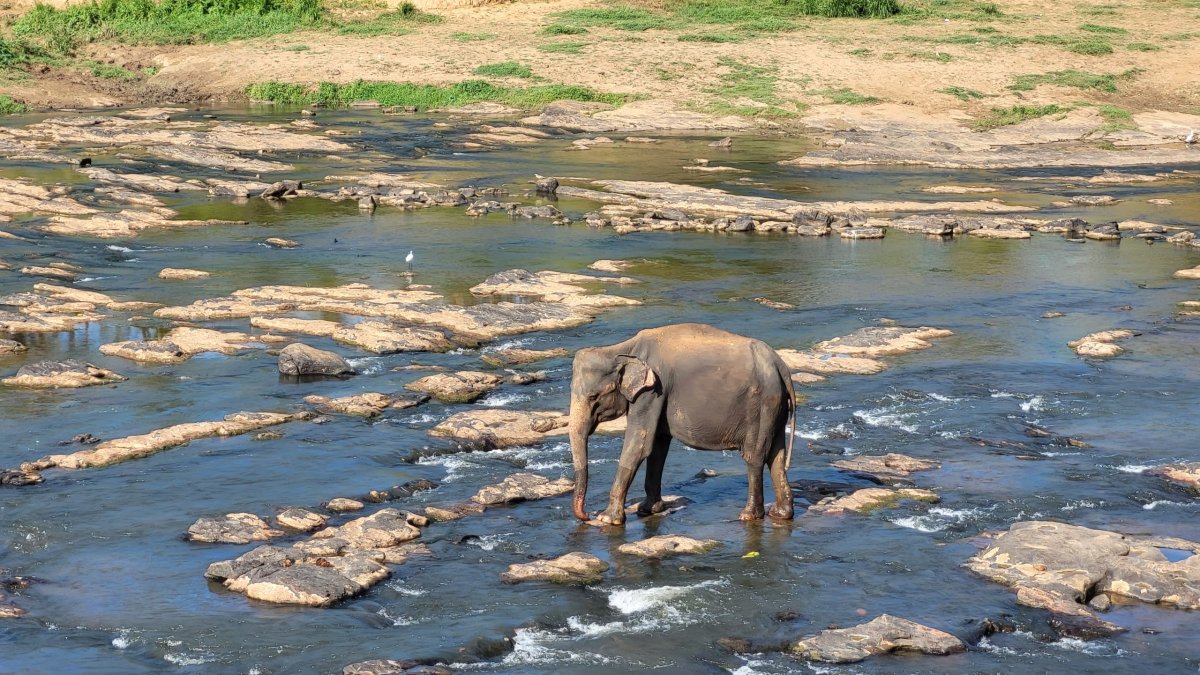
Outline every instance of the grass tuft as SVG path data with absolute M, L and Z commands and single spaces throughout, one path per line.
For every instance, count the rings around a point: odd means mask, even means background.
M 680 35 L 677 39 L 678 41 L 689 42 L 724 43 L 739 43 L 745 40 L 745 35 L 730 33 L 699 33 L 697 34 L 686 34 Z
M 457 42 L 489 41 L 495 38 L 496 34 L 485 33 L 455 32 L 451 34 L 451 38 Z
M 576 35 L 589 33 L 588 29 L 578 25 L 558 23 L 554 23 L 544 27 L 540 33 L 547 35 Z
M 529 67 L 514 61 L 501 62 L 481 65 L 474 69 L 473 74 L 482 76 L 501 77 L 513 77 L 529 79 L 533 77 L 533 73 Z
M 1079 54 L 1096 56 L 1103 55 L 1112 54 L 1114 50 L 1111 44 L 1105 41 L 1096 39 L 1086 39 L 1073 42 L 1066 46 L 1067 50 Z
M 1133 51 L 1149 52 L 1154 51 L 1159 51 L 1163 48 L 1159 46 L 1151 43 L 1136 42 L 1126 44 L 1126 49 Z
M 963 101 L 968 101 L 982 99 L 988 96 L 980 91 L 958 86 L 949 86 L 939 90 L 937 92 L 955 96 Z
M 98 63 L 93 63 L 90 68 L 92 76 L 103 79 L 111 79 L 129 81 L 135 81 L 139 79 L 139 74 L 122 67 Z
M 1118 90 L 1117 79 L 1131 79 L 1137 76 L 1138 72 L 1128 71 L 1120 75 L 1106 74 L 1094 74 L 1071 69 L 1060 71 L 1054 71 L 1041 74 L 1028 74 L 1018 76 L 1008 88 L 1013 91 L 1030 91 L 1043 84 L 1116 93 Z
M 0 94 L 0 115 L 5 114 L 20 114 L 29 112 L 29 108 L 23 103 L 14 99 L 7 95 Z
M 433 23 L 440 21 L 440 17 L 418 11 L 411 2 L 404 2 L 394 10 L 382 13 L 366 20 L 349 22 L 339 25 L 337 32 L 341 35 L 359 36 L 368 37 L 386 35 L 404 35 L 412 32 L 413 27 L 418 24 Z
M 628 6 L 602 8 L 586 8 L 564 11 L 555 16 L 568 23 L 583 26 L 605 27 L 629 31 L 642 31 L 669 27 L 669 21 L 667 17 L 643 8 Z
M 423 85 L 411 83 L 359 81 L 347 84 L 323 82 L 315 88 L 295 84 L 267 82 L 250 85 L 245 90 L 247 96 L 253 100 L 300 105 L 318 103 L 332 107 L 344 107 L 356 101 L 374 101 L 385 106 L 410 106 L 420 110 L 458 106 L 477 102 L 492 101 L 522 108 L 535 108 L 557 100 L 594 101 L 619 105 L 630 99 L 626 95 L 600 93 L 584 87 L 568 85 L 544 85 L 524 87 L 507 87 L 480 80 L 468 80 L 451 85 Z
M 1016 124 L 1045 116 L 1068 112 L 1071 109 L 1054 104 L 1040 106 L 1033 106 L 1019 105 L 1008 108 L 993 108 L 991 114 L 986 117 L 977 119 L 974 124 L 975 128 L 979 130 L 987 130 Z
M 917 51 L 919 52 L 910 52 L 909 56 L 913 58 L 932 61 L 940 62 L 944 63 L 952 61 L 953 57 L 949 53 L 943 52 Z
M 543 52 L 550 53 L 581 54 L 584 47 L 588 46 L 588 43 L 582 42 L 558 42 L 539 45 L 538 49 Z
M 1132 129 L 1136 129 L 1137 125 L 1133 120 L 1132 114 L 1129 111 L 1114 105 L 1105 104 L 1097 106 L 1097 111 L 1107 123 L 1101 129 L 1106 132 Z
M 877 97 L 859 94 L 848 88 L 840 88 L 838 89 L 827 89 L 819 92 L 815 92 L 828 98 L 833 104 L 852 105 L 859 105 L 876 103 L 883 100 Z
M 1080 30 L 1093 33 L 1102 34 L 1123 35 L 1128 34 L 1129 31 L 1123 28 L 1113 26 L 1101 25 L 1089 23 L 1086 23 L 1079 26 Z

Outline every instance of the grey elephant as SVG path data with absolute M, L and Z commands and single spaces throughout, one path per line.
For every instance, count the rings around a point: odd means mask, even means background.
M 747 464 L 749 483 L 747 504 L 739 516 L 743 520 L 757 520 L 767 515 L 780 521 L 793 518 L 793 499 L 787 476 L 794 440 L 794 427 L 790 436 L 786 432 L 797 405 L 789 369 L 768 344 L 706 325 L 689 323 L 643 330 L 630 339 L 614 345 L 581 349 L 574 358 L 569 430 L 575 474 L 573 510 L 577 519 L 590 520 L 584 508 L 588 484 L 588 439 L 600 423 L 628 415 L 624 443 L 606 511 L 595 516 L 602 524 L 623 525 L 627 492 L 640 465 L 648 460 L 645 476 L 645 498 L 637 510 L 641 516 L 662 511 L 661 478 L 671 438 L 700 450 L 739 450 Z M 764 514 L 763 467 L 769 466 L 776 501 L 768 513 Z

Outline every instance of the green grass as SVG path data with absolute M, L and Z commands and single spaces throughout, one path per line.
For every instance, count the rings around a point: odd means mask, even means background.
M 547 35 L 574 35 L 585 34 L 589 32 L 586 27 L 570 24 L 554 23 L 544 27 L 540 33 Z
M 414 26 L 421 24 L 440 22 L 440 17 L 418 11 L 412 3 L 404 2 L 392 11 L 382 13 L 366 20 L 349 22 L 339 25 L 337 31 L 341 35 L 359 36 L 368 37 L 386 35 L 404 35 L 412 32 Z
M 975 90 L 958 86 L 949 86 L 939 90 L 937 92 L 955 96 L 963 101 L 968 101 L 982 99 L 986 97 L 987 95 Z
M 721 26 L 720 35 L 731 36 L 739 32 L 751 37 L 757 34 L 791 31 L 801 28 L 796 19 L 815 16 L 821 17 L 886 18 L 900 13 L 901 7 L 897 0 L 672 0 L 660 11 L 629 5 L 568 10 L 555 15 L 556 24 L 574 27 L 599 27 L 638 32 L 657 29 L 688 29 L 706 25 Z M 695 35 L 713 35 L 696 31 Z
M 618 6 L 605 8 L 587 8 L 564 11 L 556 15 L 556 18 L 573 25 L 584 26 L 605 27 L 629 31 L 642 31 L 669 27 L 668 17 L 646 9 L 629 6 Z
M 93 63 L 90 67 L 90 71 L 92 76 L 103 79 L 110 79 L 130 81 L 135 81 L 139 79 L 139 74 L 122 67 L 98 63 Z
M 972 0 L 928 0 L 923 2 L 908 2 L 903 5 L 899 14 L 895 19 L 898 23 L 909 24 L 920 20 L 939 19 L 981 21 L 990 21 L 1006 17 L 997 3 Z
M 302 44 L 300 45 L 295 45 L 284 48 L 283 51 L 292 52 L 298 52 L 307 51 L 311 48 L 307 45 Z
M 1134 42 L 1126 45 L 1126 49 L 1133 51 L 1149 52 L 1154 51 L 1159 51 L 1163 48 L 1159 46 L 1151 43 L 1139 42 Z
M 876 103 L 882 100 L 877 97 L 859 94 L 848 88 L 841 88 L 837 89 L 827 89 L 816 93 L 827 97 L 833 104 L 852 105 L 858 105 Z
M 727 57 L 718 58 L 719 65 L 728 70 L 719 77 L 720 85 L 706 90 L 719 99 L 708 106 L 709 111 L 719 114 L 733 114 L 750 117 L 793 117 L 797 112 L 781 107 L 787 102 L 777 94 L 778 72 L 776 68 L 767 66 L 758 66 Z M 760 105 L 747 105 L 738 102 L 745 100 L 753 101 Z M 797 104 L 796 109 L 803 108 Z
M 549 53 L 581 54 L 584 47 L 588 46 L 588 43 L 582 42 L 575 42 L 570 41 L 566 42 L 558 42 L 542 44 L 538 46 L 538 50 Z
M 871 49 L 863 47 L 857 48 L 848 52 L 848 54 L 853 56 L 866 58 L 865 57 L 870 57 L 873 53 Z
M 489 41 L 495 38 L 496 34 L 488 33 L 455 32 L 451 34 L 451 38 L 457 42 Z
M 279 82 L 267 82 L 250 85 L 245 90 L 246 95 L 253 100 L 302 105 L 317 103 L 332 107 L 344 107 L 355 101 L 375 101 L 384 106 L 412 106 L 419 110 L 460 106 L 470 103 L 492 101 L 522 108 L 531 109 L 562 99 L 600 102 L 619 105 L 630 99 L 625 95 L 600 93 L 584 87 L 567 85 L 543 85 L 523 87 L 507 87 L 480 80 L 469 80 L 450 85 L 424 85 L 409 83 L 359 81 L 347 84 L 321 83 L 316 88 Z
M 473 74 L 477 75 L 495 77 L 513 77 L 529 79 L 533 77 L 533 73 L 529 67 L 514 61 L 501 62 L 481 65 L 474 69 Z
M 1107 4 L 1094 6 L 1084 5 L 1077 6 L 1076 11 L 1081 14 L 1093 16 L 1109 16 L 1118 15 L 1121 8 L 1119 5 Z
M 1123 28 L 1111 26 L 1086 23 L 1079 26 L 1079 29 L 1086 32 L 1101 34 L 1126 35 L 1129 31 Z
M 1181 33 L 1166 34 L 1162 36 L 1162 40 L 1173 41 L 1186 41 L 1198 38 L 1200 38 L 1200 32 L 1183 32 Z
M 19 67 L 37 61 L 45 60 L 45 54 L 35 46 L 18 39 L 7 40 L 0 36 L 0 70 Z
M 909 57 L 925 60 L 940 62 L 944 63 L 949 62 L 953 59 L 952 55 L 942 52 L 918 51 L 918 52 L 909 52 Z
M 1067 50 L 1079 54 L 1096 56 L 1112 54 L 1114 50 L 1111 44 L 1105 41 L 1097 39 L 1086 39 L 1073 42 L 1066 46 Z
M 1054 104 L 1040 106 L 1033 106 L 1019 105 L 1008 108 L 993 108 L 991 114 L 986 117 L 977 119 L 974 124 L 975 128 L 979 130 L 987 130 L 999 127 L 1017 124 L 1028 120 L 1050 115 L 1065 113 L 1071 109 Z
M 691 42 L 724 43 L 739 43 L 744 41 L 746 37 L 744 34 L 728 33 L 697 33 L 695 34 L 684 34 L 677 37 L 678 41 Z
M 1069 70 L 1055 71 L 1039 74 L 1029 74 L 1017 76 L 1013 84 L 1007 88 L 1013 91 L 1032 91 L 1038 86 L 1045 84 L 1089 90 L 1097 90 L 1112 93 L 1118 92 L 1117 83 L 1118 76 L 1111 74 L 1094 74 L 1071 69 Z
M 0 94 L 0 114 L 19 114 L 29 112 L 29 108 L 25 104 L 6 95 Z
M 1132 129 L 1136 129 L 1137 127 L 1133 120 L 1132 115 L 1129 111 L 1114 105 L 1105 104 L 1097 106 L 1097 111 L 1107 123 L 1101 129 L 1106 132 Z

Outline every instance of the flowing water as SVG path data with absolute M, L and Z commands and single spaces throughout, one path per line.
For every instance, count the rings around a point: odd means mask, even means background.
M 939 460 L 944 468 L 915 475 L 916 484 L 939 492 L 940 504 L 907 503 L 862 517 L 802 516 L 786 527 L 735 520 L 745 497 L 745 466 L 735 454 L 673 448 L 666 464 L 664 490 L 695 502 L 682 511 L 610 532 L 576 524 L 566 497 L 499 508 L 423 532 L 434 554 L 394 568 L 393 578 L 332 609 L 289 608 L 252 602 L 203 579 L 205 566 L 253 547 L 187 543 L 180 536 L 196 518 L 241 511 L 265 515 L 425 477 L 441 484 L 398 505 L 456 502 L 518 470 L 570 476 L 570 453 L 564 442 L 489 452 L 446 452 L 451 444 L 426 436 L 431 425 L 468 406 L 431 404 L 369 421 L 341 416 L 324 425 L 289 424 L 277 440 L 207 439 L 114 467 L 51 474 L 42 486 L 0 489 L 0 568 L 43 580 L 15 597 L 28 617 L 0 621 L 0 672 L 326 673 L 367 658 L 436 658 L 469 672 L 565 673 L 641 671 L 674 673 L 891 672 L 1196 672 L 1200 642 L 1187 612 L 1129 604 L 1104 615 L 1130 632 L 1090 643 L 1054 638 L 1042 611 L 1018 607 L 1011 592 L 963 570 L 981 532 L 1040 517 L 1098 528 L 1200 539 L 1200 500 L 1144 470 L 1167 462 L 1194 459 L 1200 431 L 1200 323 L 1174 319 L 1176 302 L 1200 298 L 1196 283 L 1172 280 L 1172 271 L 1200 264 L 1200 250 L 1130 241 L 1081 245 L 1047 234 L 1029 241 L 937 240 L 892 231 L 882 242 L 674 232 L 629 235 L 494 215 L 473 220 L 455 208 L 359 213 L 354 204 L 301 198 L 278 208 L 256 199 L 243 204 L 193 195 L 167 196 L 183 216 L 246 219 L 251 224 L 151 232 L 125 242 L 39 237 L 34 247 L 85 267 L 79 286 L 124 298 L 178 304 L 263 284 L 404 286 L 404 253 L 415 251 L 415 278 L 460 303 L 472 302 L 466 288 L 505 268 L 580 272 L 597 258 L 638 260 L 627 273 L 644 283 L 611 291 L 644 300 L 644 306 L 608 312 L 585 327 L 506 340 L 529 348 L 577 348 L 623 340 L 642 327 L 697 320 L 797 349 L 887 318 L 955 331 L 930 349 L 891 359 L 892 368 L 874 377 L 837 376 L 808 388 L 796 422 L 802 438 L 789 475 L 794 482 L 869 485 L 828 467 L 838 455 L 896 452 Z M 525 187 L 532 174 L 662 180 L 809 199 L 944 199 L 917 190 L 947 181 L 996 185 L 1002 201 L 1043 206 L 1065 194 L 1105 193 L 1124 199 L 1112 207 L 1057 212 L 1096 221 L 1132 218 L 1196 226 L 1200 202 L 1193 183 L 1079 189 L 1020 177 L 1053 175 L 1044 171 L 956 172 L 927 169 L 794 169 L 775 164 L 803 151 L 803 139 L 742 138 L 719 157 L 703 136 L 671 136 L 659 145 L 618 144 L 568 152 L 567 139 L 489 152 L 455 151 L 455 132 L 429 118 L 323 113 L 321 124 L 345 129 L 363 150 L 357 157 L 298 159 L 302 179 L 363 169 L 397 171 L 452 184 Z M 355 357 L 362 374 L 348 381 L 283 382 L 272 358 L 256 349 L 237 356 L 203 355 L 176 366 L 144 366 L 99 354 L 99 344 L 160 333 L 160 323 L 112 320 L 57 334 L 25 335 L 29 353 L 0 360 L 3 373 L 41 359 L 83 358 L 130 377 L 118 386 L 42 392 L 10 389 L 0 392 L 0 467 L 43 456 L 79 432 L 112 438 L 243 410 L 293 410 L 305 395 L 397 390 L 423 374 L 390 371 L 409 362 L 478 369 L 478 351 Z M 1019 631 L 974 641 L 968 653 L 945 657 L 878 657 L 850 667 L 814 667 L 781 653 L 737 657 L 716 646 L 718 638 L 737 635 L 770 644 L 886 612 L 968 637 L 983 618 L 1013 621 Z M 602 583 L 589 588 L 498 583 L 507 565 L 571 551 L 590 552 L 613 564 Z M 505 386 L 475 405 L 566 410 L 571 363 L 565 358 L 544 362 L 548 380 L 526 387 Z M 721 540 L 715 553 L 650 563 L 616 554 L 617 546 L 655 533 Z M 1121 357 L 1099 363 L 1078 358 L 1064 344 L 1089 332 L 1121 326 L 1141 331 Z M 589 508 L 601 508 L 620 448 L 620 438 L 595 437 Z M 1087 442 L 1088 448 L 1039 446 L 1022 432 L 1030 422 Z M 46 181 L 79 181 L 71 170 L 10 163 L 0 173 Z M 696 175 L 679 168 L 702 155 L 750 173 Z M 208 279 L 164 283 L 154 275 L 165 266 L 208 269 Z M 269 235 L 297 239 L 303 247 L 279 252 L 257 243 Z M 6 271 L 0 293 L 29 290 L 32 279 Z M 264 112 L 223 110 L 221 116 L 260 122 L 276 119 Z M 979 444 L 972 438 L 1028 443 L 1033 452 Z M 798 306 L 783 313 L 752 302 L 759 295 Z M 557 205 L 575 217 L 596 205 L 563 199 Z M 354 353 L 323 338 L 303 338 L 313 346 Z M 1171 197 L 1174 207 L 1150 206 L 1146 197 Z M 97 166 L 116 165 L 121 157 L 96 155 Z M 692 478 L 702 467 L 718 472 L 706 481 Z M 244 320 L 213 326 L 246 331 Z

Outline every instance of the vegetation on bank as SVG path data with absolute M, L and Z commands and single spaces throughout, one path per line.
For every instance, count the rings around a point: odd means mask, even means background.
M 468 80 L 450 85 L 428 85 L 392 82 L 374 82 L 361 80 L 347 84 L 323 82 L 315 87 L 271 81 L 250 85 L 244 90 L 249 99 L 282 104 L 312 105 L 317 104 L 332 107 L 345 107 L 357 101 L 372 101 L 384 106 L 410 107 L 419 111 L 455 107 L 477 102 L 494 102 L 526 109 L 538 108 L 557 100 L 572 100 L 620 105 L 632 98 L 626 95 L 601 93 L 579 86 L 550 84 L 524 87 L 505 87 L 481 80 Z
M 29 112 L 29 108 L 25 104 L 6 95 L 0 94 L 0 115 L 11 114 L 19 114 Z
M 1069 112 L 1071 108 L 1053 104 L 1040 106 L 1032 105 L 1019 105 L 1006 108 L 993 108 L 988 116 L 977 119 L 974 124 L 975 128 L 979 130 L 988 130 L 1004 126 L 1014 125 L 1029 120 L 1051 115 Z

